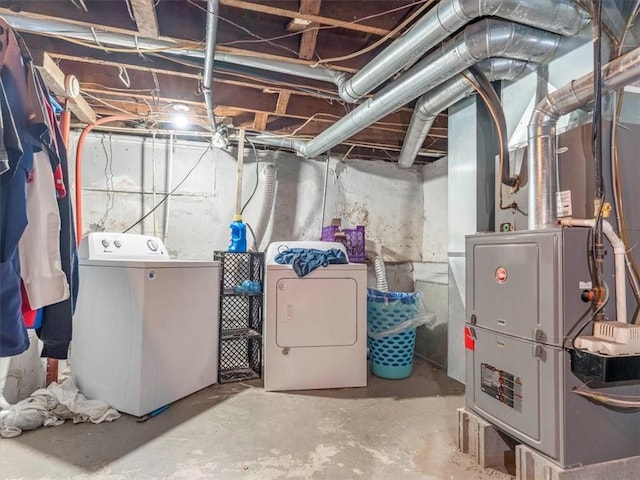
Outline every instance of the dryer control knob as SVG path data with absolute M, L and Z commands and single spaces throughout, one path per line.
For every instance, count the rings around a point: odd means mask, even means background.
M 118 240 L 116 240 L 114 241 L 114 245 L 116 248 L 120 248 L 122 245 L 120 241 Z
M 110 245 L 110 244 L 109 240 L 105 239 L 104 238 L 101 242 L 101 243 L 105 249 L 106 248 Z
M 154 251 L 154 252 L 158 250 L 158 245 L 156 241 L 152 239 L 150 239 L 147 241 L 147 245 L 150 250 Z

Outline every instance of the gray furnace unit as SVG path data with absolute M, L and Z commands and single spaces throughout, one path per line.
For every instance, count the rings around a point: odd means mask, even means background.
M 587 261 L 589 230 L 578 228 L 554 228 L 546 230 L 479 234 L 466 237 L 466 322 L 465 327 L 467 407 L 512 437 L 539 451 L 564 468 L 584 465 L 640 455 L 640 411 L 622 412 L 592 402 L 574 393 L 574 389 L 589 388 L 572 373 L 570 354 L 566 346 L 566 339 L 574 334 L 574 326 L 591 314 L 591 305 L 582 301 L 580 292 L 591 287 Z M 592 390 L 609 394 L 640 396 L 640 384 L 608 386 Z M 607 275 L 613 300 L 613 282 L 610 271 Z

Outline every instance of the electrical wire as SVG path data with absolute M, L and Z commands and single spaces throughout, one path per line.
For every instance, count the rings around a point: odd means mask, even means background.
M 354 58 L 369 52 L 387 41 L 401 31 L 415 19 L 424 12 L 427 8 L 433 4 L 437 0 L 425 0 L 424 4 L 411 15 L 387 34 L 372 44 L 362 49 L 347 55 L 325 59 L 321 59 L 313 66 L 323 65 L 329 63 L 338 62 Z
M 105 161 L 104 170 L 105 180 L 107 199 L 105 211 L 103 215 L 98 222 L 99 227 L 104 231 L 105 229 L 105 224 L 108 218 L 109 214 L 113 209 L 115 201 L 115 188 L 113 180 L 114 176 L 113 171 L 113 157 L 112 138 L 112 134 L 109 132 L 109 151 L 107 151 L 104 143 L 105 137 L 102 135 L 101 143 L 105 156 Z
M 274 43 L 252 32 L 248 29 L 218 14 L 216 16 L 219 20 L 229 24 L 243 31 L 251 36 L 260 40 L 276 48 L 278 48 L 293 54 L 297 57 L 298 56 L 298 52 L 288 47 Z M 188 3 L 205 12 L 208 14 L 213 14 L 213 12 L 208 11 L 208 9 L 199 5 L 192 0 L 187 0 Z
M 254 144 L 245 136 L 245 142 L 249 143 L 253 150 L 255 159 L 256 169 L 256 180 L 253 191 L 247 200 L 242 207 L 240 214 L 242 215 L 245 209 L 254 197 L 256 193 L 259 183 L 259 158 Z M 254 239 L 255 241 L 255 236 Z
M 209 151 L 213 151 L 213 144 L 209 143 L 206 149 L 202 153 L 198 159 L 178 184 L 157 203 L 152 209 L 139 219 L 131 225 L 125 229 L 122 233 L 126 233 L 143 221 L 150 215 L 172 195 L 189 177 L 197 167 L 205 156 Z
M 248 43 L 259 43 L 267 40 L 272 41 L 299 35 L 307 32 L 332 29 L 345 28 L 334 25 L 319 25 L 315 26 L 310 26 L 300 31 L 291 33 L 284 35 L 264 39 L 248 40 L 250 39 L 231 41 L 233 42 L 218 43 L 218 45 L 225 46 L 230 46 L 235 44 Z M 350 24 L 357 24 L 363 21 L 387 15 L 397 11 L 404 10 L 423 3 L 432 1 L 430 0 L 419 0 L 414 2 L 381 12 L 358 18 L 358 19 L 348 22 Z

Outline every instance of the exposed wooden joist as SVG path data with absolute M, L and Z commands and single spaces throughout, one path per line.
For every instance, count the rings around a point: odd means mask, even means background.
M 311 28 L 303 32 L 300 40 L 299 55 L 300 58 L 308 60 L 312 59 L 315 51 L 316 42 L 318 34 L 318 29 L 314 27 L 318 24 L 310 23 Z M 300 0 L 300 14 L 317 14 L 319 13 L 322 0 Z
M 254 130 L 262 132 L 266 130 L 267 122 L 269 114 L 265 112 L 257 112 L 255 115 L 253 122 L 253 128 Z
M 47 87 L 57 96 L 64 97 L 68 97 L 65 87 L 65 73 L 57 66 L 53 60 L 47 53 L 44 52 L 32 51 L 33 62 L 40 73 Z M 74 98 L 70 98 L 69 107 L 71 111 L 80 121 L 88 123 L 94 123 L 96 119 L 96 114 L 83 97 L 79 96 Z
M 155 8 L 154 0 L 126 0 L 129 1 L 132 8 L 138 30 L 142 36 L 153 38 L 159 38 L 159 32 Z
M 102 57 L 98 58 L 57 52 L 52 52 L 48 54 L 54 59 L 66 62 L 75 62 L 91 64 L 116 68 L 122 66 L 130 70 L 153 72 L 157 74 L 168 75 L 184 78 L 188 78 L 197 80 L 201 79 L 201 73 L 190 73 L 185 71 L 171 70 L 164 68 L 150 67 L 155 63 L 145 63 L 147 64 L 133 63 L 141 60 L 137 57 L 131 57 L 124 60 L 114 61 L 110 61 L 106 60 Z M 223 83 L 262 90 L 266 88 L 274 89 L 303 87 L 309 91 L 295 90 L 295 95 L 310 97 L 316 97 L 319 96 L 313 93 L 314 87 L 306 85 L 302 82 L 298 85 L 291 84 L 287 82 L 280 83 L 257 79 L 251 80 L 244 75 L 221 71 L 214 69 L 216 73 L 215 82 Z M 292 93 L 290 90 L 280 90 L 288 92 L 288 96 Z M 332 90 L 327 90 L 325 93 L 332 94 Z M 238 78 L 239 76 L 240 80 L 233 80 L 230 78 Z
M 280 91 L 275 111 L 276 114 L 282 115 L 286 113 L 289 100 L 292 92 L 285 90 Z
M 21 12 L 20 15 L 26 18 L 37 20 L 53 20 L 88 28 L 93 28 L 98 31 L 128 35 L 132 37 L 139 35 L 137 31 L 96 24 L 63 18 L 50 17 L 31 12 Z M 227 46 L 217 46 L 216 51 L 232 53 L 240 55 L 264 58 L 305 65 L 313 66 L 317 62 L 298 58 L 291 58 L 278 55 L 269 54 Z M 195 47 L 200 46 L 204 49 L 204 44 L 200 42 L 190 42 L 185 40 L 169 37 L 161 37 L 158 39 L 173 43 L 177 46 L 186 46 Z M 30 34 L 58 38 L 66 40 L 58 34 L 47 31 L 30 32 Z M 332 65 L 331 69 L 342 71 L 349 73 L 355 73 L 357 69 L 336 65 Z M 14 15 L 16 13 L 8 9 L 0 6 L 0 16 L 4 14 Z M 145 53 L 143 49 L 140 53 Z M 104 47 L 108 50 L 110 47 Z M 130 51 L 135 52 L 133 48 Z
M 382 36 L 388 35 L 389 31 L 385 29 L 370 26 L 354 22 L 349 22 L 311 14 L 305 14 L 291 10 L 284 9 L 262 4 L 255 3 L 239 0 L 220 0 L 221 5 L 253 11 L 288 18 L 298 18 L 319 24 L 337 27 Z

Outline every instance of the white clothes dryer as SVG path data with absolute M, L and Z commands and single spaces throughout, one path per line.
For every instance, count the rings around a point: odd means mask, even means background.
M 79 249 L 80 279 L 79 297 L 73 321 L 73 334 L 71 348 L 71 367 L 73 381 L 85 396 L 103 400 L 119 411 L 136 416 L 142 416 L 217 382 L 218 357 L 219 261 L 189 261 L 171 260 L 161 240 L 153 236 L 99 232 L 84 236 Z
M 346 252 L 343 244 L 330 242 L 293 241 L 272 243 L 265 254 L 265 273 L 264 382 L 265 390 L 270 391 L 361 387 L 367 385 L 367 341 L 366 318 L 367 264 L 331 264 L 326 267 L 320 267 L 304 277 L 298 278 L 291 265 L 276 264 L 273 258 L 285 248 L 310 248 L 322 250 L 336 248 Z

